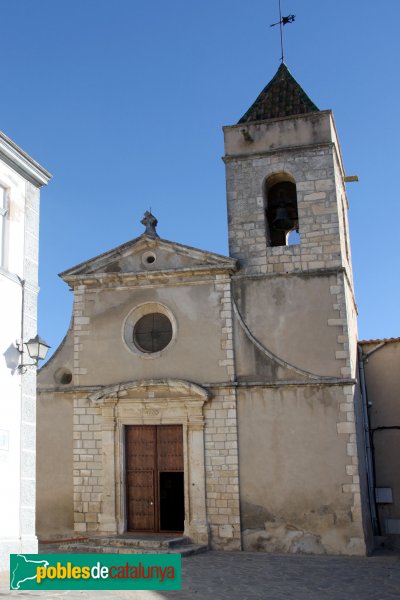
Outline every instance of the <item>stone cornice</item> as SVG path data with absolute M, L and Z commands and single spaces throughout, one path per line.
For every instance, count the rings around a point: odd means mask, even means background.
M 267 381 L 244 381 L 208 382 L 201 385 L 196 384 L 192 384 L 208 393 L 210 399 L 213 395 L 212 390 L 223 389 L 233 390 L 239 388 L 276 388 L 289 386 L 290 387 L 313 387 L 336 386 L 355 385 L 358 381 L 352 378 L 328 377 L 314 380 L 289 380 Z M 94 396 L 104 393 L 105 389 L 118 388 L 118 384 L 108 386 L 63 386 L 59 385 L 55 386 L 44 386 L 38 385 L 37 391 L 41 394 L 50 396 L 54 394 L 73 394 L 81 398 L 90 396 Z
M 350 378 L 327 377 L 316 380 L 301 381 L 297 380 L 284 380 L 273 382 L 249 381 L 240 381 L 236 383 L 237 388 L 269 388 L 292 387 L 315 387 L 338 386 L 356 385 L 358 380 Z
M 144 280 L 150 284 L 155 283 L 165 283 L 169 280 L 175 277 L 186 278 L 195 277 L 197 278 L 209 276 L 214 277 L 220 274 L 230 275 L 237 270 L 230 262 L 225 265 L 206 265 L 156 271 L 147 271 L 120 273 L 85 273 L 77 275 L 63 275 L 62 278 L 73 288 L 78 285 L 82 285 L 106 287 L 111 287 L 121 285 L 133 284 Z
M 324 148 L 330 149 L 335 147 L 334 142 L 330 141 L 320 142 L 308 144 L 263 150 L 257 150 L 252 153 L 240 154 L 235 154 L 225 155 L 221 157 L 224 163 L 247 160 L 251 161 L 257 158 L 261 158 L 265 156 L 292 153 L 297 153 L 307 151 L 311 151 Z
M 18 172 L 25 178 L 32 182 L 35 186 L 40 187 L 47 184 L 52 177 L 52 175 L 38 163 L 33 159 L 16 144 L 2 132 L 0 130 L 0 157 L 8 164 Z
M 136 397 L 143 399 L 146 394 L 146 400 L 158 400 L 162 398 L 189 399 L 205 402 L 212 397 L 211 392 L 203 387 L 190 381 L 174 379 L 150 379 L 148 380 L 139 380 L 107 386 L 103 386 L 98 390 L 88 395 L 88 399 L 96 404 L 102 404 L 110 400 L 121 399 Z
M 252 274 L 242 273 L 240 272 L 232 277 L 232 280 L 243 279 L 264 279 L 281 278 L 300 277 L 307 278 L 336 275 L 339 273 L 345 273 L 346 271 L 345 267 L 341 266 L 331 267 L 314 269 L 300 270 L 296 271 L 272 273 Z
M 333 119 L 333 113 L 331 109 L 327 109 L 323 110 L 319 110 L 314 112 L 304 113 L 273 118 L 274 119 L 261 119 L 256 121 L 248 122 L 237 123 L 232 125 L 226 125 L 222 127 L 223 131 L 232 129 L 236 129 L 241 130 L 244 126 L 249 125 L 261 125 L 265 124 L 268 125 L 272 123 L 277 122 L 299 120 L 319 120 L 325 116 L 323 115 L 330 115 Z

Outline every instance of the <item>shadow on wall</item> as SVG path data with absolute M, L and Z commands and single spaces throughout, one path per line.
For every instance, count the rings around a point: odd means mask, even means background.
M 18 349 L 15 345 L 11 344 L 8 348 L 3 354 L 6 364 L 7 368 L 13 371 L 15 371 L 17 368 L 19 364 L 21 355 Z

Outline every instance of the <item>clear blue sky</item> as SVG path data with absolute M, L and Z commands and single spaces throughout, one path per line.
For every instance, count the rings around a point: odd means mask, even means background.
M 227 254 L 227 239 L 222 125 L 235 124 L 279 67 L 279 30 L 268 27 L 277 19 L 277 0 L 184 0 L 12 0 L 1 5 L 1 58 L 0 128 L 53 174 L 53 180 L 42 192 L 40 254 L 39 332 L 56 349 L 68 327 L 71 310 L 71 294 L 56 273 L 138 236 L 144 230 L 139 221 L 149 205 L 158 219 L 160 237 L 221 253 Z M 334 110 L 347 175 L 358 174 L 360 183 L 348 185 L 352 249 L 359 316 L 359 338 L 400 336 L 398 224 L 400 220 L 398 175 L 400 128 L 398 101 L 399 95 L 400 2 L 393 0 L 382 3 L 370 0 L 282 0 L 283 14 L 295 13 L 297 22 L 286 27 L 286 62 L 290 70 L 319 108 Z

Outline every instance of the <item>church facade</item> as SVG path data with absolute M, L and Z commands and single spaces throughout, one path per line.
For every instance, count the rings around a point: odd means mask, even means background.
M 348 227 L 344 168 L 332 112 L 318 110 L 283 64 L 238 124 L 224 128 L 229 238 L 229 258 L 159 238 L 155 216 L 145 213 L 143 235 L 60 274 L 74 293 L 73 317 L 64 342 L 38 375 L 37 531 L 42 539 L 71 535 L 182 532 L 194 541 L 219 549 L 346 554 L 365 554 L 370 538 L 361 400 L 357 377 L 357 330 Z

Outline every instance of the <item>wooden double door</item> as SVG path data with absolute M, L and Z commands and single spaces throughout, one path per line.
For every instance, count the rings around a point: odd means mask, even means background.
M 184 528 L 184 478 L 183 455 L 183 433 L 181 425 L 133 425 L 125 427 L 127 531 L 158 532 L 167 531 L 182 532 Z

